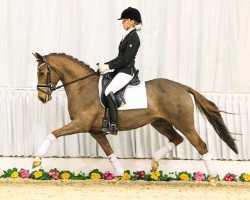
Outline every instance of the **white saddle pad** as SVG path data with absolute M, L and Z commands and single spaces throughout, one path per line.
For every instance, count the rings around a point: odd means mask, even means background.
M 141 82 L 139 85 L 135 86 L 128 86 L 125 91 L 124 97 L 126 102 L 126 104 L 122 103 L 122 105 L 117 109 L 119 110 L 123 110 L 138 109 L 142 109 L 147 108 L 147 97 L 145 84 L 146 83 L 141 81 Z M 101 96 L 102 86 L 102 75 L 99 80 L 99 96 Z M 101 101 L 102 107 L 103 105 Z

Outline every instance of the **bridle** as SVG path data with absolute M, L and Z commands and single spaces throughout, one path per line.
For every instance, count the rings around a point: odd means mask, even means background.
M 71 84 L 81 80 L 83 80 L 91 76 L 95 75 L 99 75 L 98 71 L 80 78 L 67 83 L 61 85 L 54 88 L 51 79 L 51 72 L 52 70 L 58 75 L 60 80 L 62 80 L 60 75 L 57 70 L 53 67 L 52 66 L 46 57 L 44 57 L 43 61 L 45 62 L 41 64 L 40 64 L 37 69 L 39 74 L 39 69 L 43 66 L 47 67 L 48 71 L 47 76 L 47 80 L 46 84 L 39 84 L 37 85 L 37 89 L 47 95 L 51 95 L 53 91 L 54 91 L 62 87 L 64 87 Z M 42 88 L 46 88 L 49 90 L 45 92 Z
M 59 77 L 60 78 L 61 78 L 58 72 L 53 68 L 45 57 L 44 58 L 44 63 L 40 64 L 37 69 L 39 74 L 39 69 L 43 66 L 45 65 L 46 66 L 48 71 L 47 75 L 47 79 L 46 84 L 38 84 L 37 87 L 38 90 L 46 94 L 47 95 L 51 95 L 54 90 L 54 88 L 52 84 L 51 77 L 51 70 L 55 71 Z M 45 92 L 45 91 L 41 89 L 44 88 L 48 88 L 48 91 Z

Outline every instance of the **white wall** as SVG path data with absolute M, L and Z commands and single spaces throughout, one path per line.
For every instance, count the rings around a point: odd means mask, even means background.
M 136 7 L 142 12 L 143 28 L 140 33 L 141 45 L 137 58 L 136 66 L 140 69 L 140 75 L 142 79 L 147 80 L 159 77 L 167 78 L 190 85 L 203 92 L 250 92 L 250 81 L 249 77 L 250 71 L 250 14 L 249 10 L 250 1 L 246 0 L 177 0 L 125 0 L 121 1 L 115 0 L 42 0 L 0 0 L 0 86 L 21 88 L 26 87 L 35 88 L 36 82 L 36 62 L 31 52 L 38 52 L 44 55 L 53 52 L 64 52 L 88 63 L 94 67 L 97 62 L 103 62 L 113 58 L 117 55 L 119 43 L 123 34 L 121 22 L 117 20 L 122 10 L 130 6 Z
M 136 7 L 142 12 L 143 28 L 140 33 L 141 45 L 136 61 L 136 65 L 140 70 L 140 76 L 143 81 L 159 77 L 168 78 L 191 86 L 205 94 L 213 94 L 219 92 L 214 98 L 221 108 L 226 107 L 229 112 L 232 110 L 240 114 L 233 117 L 226 117 L 226 122 L 230 129 L 241 135 L 235 135 L 240 151 L 239 158 L 230 152 L 206 123 L 201 121 L 198 128 L 216 159 L 249 159 L 249 126 L 250 58 L 250 1 L 246 0 L 177 0 L 93 0 L 89 1 L 85 0 L 0 0 L 0 127 L 0 153 L 5 156 L 16 155 L 32 156 L 45 136 L 54 129 L 63 125 L 68 119 L 65 95 L 59 92 L 53 95 L 58 95 L 50 105 L 40 105 L 36 97 L 35 89 L 36 85 L 36 62 L 31 52 L 38 52 L 44 55 L 53 52 L 64 52 L 88 63 L 94 67 L 95 63 L 106 61 L 115 57 L 118 51 L 118 45 L 124 33 L 121 24 L 117 19 L 122 11 L 129 6 Z M 124 157 L 150 157 L 155 150 L 165 142 L 161 137 L 148 127 L 144 127 L 126 135 L 122 133 L 118 138 L 126 143 L 117 143 L 116 139 L 110 139 L 118 155 Z M 76 135 L 69 138 L 62 138 L 60 144 L 50 152 L 50 156 L 98 156 L 104 154 L 98 145 L 87 135 Z M 185 143 L 180 148 L 166 156 L 189 159 L 198 158 L 198 153 Z M 137 142 L 143 141 L 144 137 L 152 139 L 153 143 L 148 149 L 149 142 Z M 57 109 L 57 115 L 47 115 L 49 110 Z M 69 148 L 76 142 L 80 142 L 78 148 Z M 228 102 L 233 102 L 231 108 L 226 106 Z M 17 88 L 11 91 L 7 88 Z M 25 91 L 21 88 L 30 88 Z M 129 146 L 133 149 L 125 149 Z M 42 124 L 38 123 L 42 120 Z
M 1 121 L 0 126 L 0 155 L 5 156 L 34 156 L 38 148 L 50 132 L 70 122 L 67 106 L 67 100 L 65 92 L 62 90 L 53 93 L 53 98 L 49 103 L 45 104 L 41 103 L 37 98 L 37 91 L 29 89 L 15 90 L 17 89 L 2 89 L 0 92 L 0 117 Z M 213 128 L 196 109 L 194 113 L 195 121 L 195 126 L 201 137 L 208 146 L 209 151 L 214 159 L 250 160 L 250 146 L 249 148 L 250 138 L 249 132 L 250 116 L 250 94 L 232 94 L 204 93 L 204 95 L 215 103 L 223 110 L 235 113 L 234 115 L 222 114 L 226 124 L 232 133 L 232 137 L 236 138 L 236 143 L 239 149 L 239 155 L 237 155 L 218 137 Z M 151 158 L 152 154 L 162 146 L 168 140 L 160 134 L 151 126 L 146 126 L 131 131 L 119 132 L 118 136 L 107 135 L 114 151 L 118 157 L 125 158 Z M 59 138 L 53 145 L 46 156 L 69 157 L 94 157 L 105 156 L 103 151 L 89 133 L 72 135 Z M 199 159 L 200 157 L 196 149 L 186 140 L 171 152 L 166 155 L 167 158 L 186 159 Z

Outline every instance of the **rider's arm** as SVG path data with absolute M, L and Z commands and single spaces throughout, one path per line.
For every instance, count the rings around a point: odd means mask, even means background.
M 128 64 L 133 60 L 134 60 L 137 53 L 138 49 L 140 45 L 140 43 L 139 38 L 135 37 L 133 38 L 131 38 L 131 39 L 127 44 L 126 50 L 124 55 L 119 55 L 118 57 L 111 61 L 105 64 L 108 64 L 110 69 L 116 69 L 120 68 L 127 67 Z

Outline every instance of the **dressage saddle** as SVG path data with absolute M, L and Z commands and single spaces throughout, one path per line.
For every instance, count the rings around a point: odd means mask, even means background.
M 138 77 L 139 70 L 136 70 L 134 74 L 134 76 L 132 80 L 122 88 L 114 94 L 116 103 L 118 109 L 122 104 L 122 103 L 126 104 L 126 102 L 124 96 L 126 88 L 130 85 L 133 86 L 139 85 L 140 84 L 139 75 Z M 110 83 L 114 77 L 115 76 L 113 72 L 110 72 L 103 75 L 102 84 L 101 101 L 106 108 L 106 101 L 105 94 L 105 90 Z

